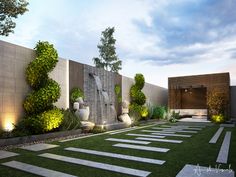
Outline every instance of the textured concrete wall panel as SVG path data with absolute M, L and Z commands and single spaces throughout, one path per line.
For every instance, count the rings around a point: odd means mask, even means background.
M 0 39 L 0 128 L 7 129 L 12 129 L 12 123 L 16 124 L 23 115 L 24 115 L 23 102 L 25 98 L 30 91 L 30 88 L 27 83 L 25 77 L 25 70 L 27 66 L 35 57 L 35 52 L 34 50 L 23 47 L 2 41 Z M 61 85 L 62 92 L 61 97 L 56 104 L 58 106 L 62 108 L 67 108 L 68 103 L 66 103 L 68 90 L 67 87 L 68 85 L 66 79 L 66 74 L 68 71 L 68 65 L 66 60 L 61 59 L 58 64 L 54 70 L 50 75 Z

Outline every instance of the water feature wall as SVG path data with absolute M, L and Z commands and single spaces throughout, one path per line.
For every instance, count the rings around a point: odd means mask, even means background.
M 117 105 L 115 91 L 114 93 L 114 88 L 117 83 L 117 74 L 115 73 L 110 72 L 106 71 L 103 69 L 101 69 L 86 65 L 84 65 L 83 71 L 84 79 L 84 83 L 83 87 L 85 98 L 85 100 L 88 104 L 90 108 L 90 116 L 89 120 L 98 124 L 107 124 L 117 122 L 117 113 L 116 109 Z

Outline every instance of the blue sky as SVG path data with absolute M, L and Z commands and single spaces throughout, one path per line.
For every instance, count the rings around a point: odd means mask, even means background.
M 121 74 L 132 77 L 137 73 L 143 73 L 145 77 L 146 81 L 160 86 L 167 87 L 167 78 L 171 76 L 175 76 L 201 74 L 223 72 L 230 72 L 231 76 L 231 85 L 236 85 L 236 0 L 91 0 L 87 1 L 83 0 L 30 0 L 29 11 L 15 21 L 18 23 L 15 29 L 15 33 L 7 37 L 0 37 L 0 39 L 6 41 L 32 48 L 33 48 L 38 40 L 46 40 L 54 44 L 57 49 L 60 56 L 64 58 L 88 64 L 93 65 L 92 58 L 98 55 L 97 45 L 100 39 L 101 33 L 105 28 L 114 26 L 116 31 L 114 35 L 117 40 L 116 44 L 118 56 L 123 62 Z

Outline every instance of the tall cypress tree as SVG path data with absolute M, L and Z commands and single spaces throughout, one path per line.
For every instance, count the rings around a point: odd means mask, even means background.
M 102 36 L 100 40 L 101 43 L 97 46 L 99 50 L 99 57 L 97 57 L 93 58 L 94 64 L 99 68 L 103 68 L 109 71 L 116 72 L 117 72 L 120 70 L 121 70 L 122 61 L 120 60 L 116 54 L 116 49 L 115 45 L 116 39 L 114 39 L 113 34 L 115 30 L 115 29 L 113 26 L 112 28 L 108 27 L 102 32 Z

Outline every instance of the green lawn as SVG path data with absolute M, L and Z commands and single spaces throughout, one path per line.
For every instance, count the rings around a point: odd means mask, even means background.
M 231 131 L 232 133 L 229 157 L 227 165 L 222 165 L 221 168 L 228 168 L 229 164 L 231 164 L 231 169 L 236 170 L 236 128 L 224 128 L 224 130 L 216 144 L 210 144 L 208 143 L 219 127 L 219 125 L 212 125 L 214 126 L 209 126 L 200 131 L 196 134 L 190 134 L 194 136 L 189 138 L 173 137 L 165 137 L 169 139 L 183 140 L 183 143 L 179 144 L 166 143 L 162 142 L 153 142 L 147 146 L 168 148 L 171 150 L 167 153 L 151 152 L 119 148 L 111 146 L 117 143 L 103 140 L 109 137 L 115 138 L 134 139 L 135 137 L 124 135 L 128 133 L 128 132 L 113 135 L 105 134 L 88 138 L 81 139 L 62 143 L 58 142 L 50 142 L 50 144 L 57 144 L 61 147 L 39 152 L 32 152 L 25 150 L 17 149 L 13 149 L 10 151 L 19 153 L 22 155 L 6 159 L 0 160 L 0 163 L 6 162 L 12 160 L 18 161 L 67 173 L 84 177 L 106 177 L 104 176 L 113 177 L 123 177 L 126 175 L 121 174 L 73 164 L 49 159 L 37 156 L 39 154 L 47 152 L 77 158 L 110 164 L 143 170 L 152 172 L 151 173 L 150 177 L 174 177 L 182 169 L 185 164 L 189 164 L 207 166 L 211 165 L 213 167 L 217 166 L 216 159 L 226 131 Z M 101 151 L 111 152 L 142 157 L 164 160 L 167 162 L 162 165 L 158 165 L 113 158 L 68 151 L 62 150 L 67 147 L 77 147 Z M 0 165 L 0 176 L 14 177 L 21 176 L 35 176 L 33 175 Z M 137 130 L 129 131 L 131 133 L 150 134 L 145 132 L 140 132 L 141 128 Z M 142 129 L 152 129 L 150 127 Z M 181 134 L 188 134 L 186 133 L 178 133 Z M 155 125 L 157 128 L 159 125 Z

